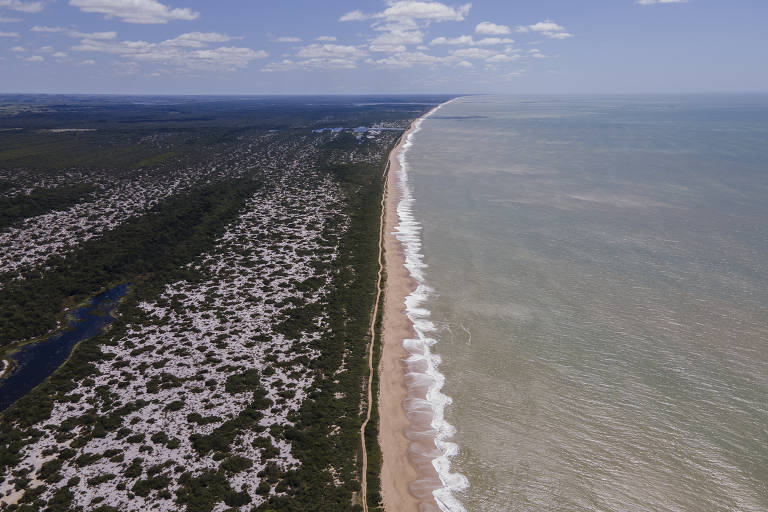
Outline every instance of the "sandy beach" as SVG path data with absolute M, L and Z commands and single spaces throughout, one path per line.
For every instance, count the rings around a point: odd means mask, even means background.
M 414 457 L 408 433 L 412 426 L 402 404 L 408 396 L 405 359 L 408 355 L 402 344 L 404 339 L 414 337 L 411 323 L 405 313 L 405 298 L 417 287 L 406 269 L 401 243 L 394 237 L 393 230 L 398 224 L 397 207 L 399 199 L 398 175 L 400 167 L 397 157 L 411 129 L 409 129 L 391 153 L 389 160 L 389 170 L 386 189 L 384 241 L 387 278 L 385 290 L 383 321 L 383 351 L 379 370 L 380 386 L 379 404 L 380 410 L 379 438 L 383 455 L 383 463 L 381 476 L 383 501 L 387 512 L 431 512 L 439 510 L 430 492 L 440 485 L 438 476 L 430 462 L 422 457 Z

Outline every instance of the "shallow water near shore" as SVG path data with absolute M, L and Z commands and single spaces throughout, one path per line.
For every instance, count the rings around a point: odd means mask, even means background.
M 411 213 L 420 231 L 424 300 L 410 308 L 430 315 L 422 317 L 444 378 L 445 420 L 457 430 L 444 436 L 458 455 L 440 460 L 442 474 L 457 483 L 465 476 L 470 486 L 456 485 L 450 495 L 462 505 L 446 504 L 443 510 L 498 511 L 768 511 L 768 183 L 768 96 L 707 96 L 576 98 L 467 97 L 448 104 L 424 122 L 407 153 L 408 183 L 412 194 Z
M 86 306 L 75 309 L 71 314 L 66 328 L 41 341 L 25 344 L 11 355 L 12 367 L 7 375 L 0 382 L 0 411 L 4 410 L 21 398 L 41 383 L 65 362 L 78 342 L 99 334 L 113 319 L 111 313 L 118 304 L 119 299 L 125 295 L 129 288 L 129 284 L 121 284 L 93 297 Z

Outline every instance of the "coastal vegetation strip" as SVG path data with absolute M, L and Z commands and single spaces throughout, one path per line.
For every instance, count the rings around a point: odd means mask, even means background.
M 368 450 L 366 446 L 367 438 L 366 428 L 371 420 L 374 407 L 374 381 L 376 373 L 374 369 L 374 357 L 376 345 L 377 333 L 376 325 L 379 319 L 379 310 L 382 294 L 382 281 L 384 273 L 383 252 L 383 238 L 386 192 L 388 177 L 389 162 L 387 161 L 384 173 L 384 183 L 382 188 L 381 211 L 379 219 L 378 245 L 377 260 L 376 294 L 369 332 L 370 338 L 368 352 L 368 371 L 367 386 L 366 415 L 360 430 L 362 463 L 361 480 L 362 505 L 365 512 L 369 510 L 368 501 Z

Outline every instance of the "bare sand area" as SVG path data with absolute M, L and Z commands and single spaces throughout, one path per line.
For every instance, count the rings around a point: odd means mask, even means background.
M 405 361 L 409 355 L 403 346 L 403 340 L 415 336 L 411 322 L 405 312 L 405 298 L 417 287 L 405 266 L 403 248 L 392 232 L 398 224 L 397 207 L 400 193 L 398 175 L 400 171 L 398 156 L 411 130 L 408 129 L 390 155 L 386 191 L 384 236 L 385 262 L 387 275 L 385 291 L 383 319 L 383 350 L 379 370 L 380 389 L 379 402 L 380 417 L 379 438 L 383 455 L 383 461 L 381 477 L 383 501 L 387 512 L 439 512 L 431 491 L 440 486 L 439 478 L 430 460 L 416 454 L 422 450 L 414 450 L 412 435 L 413 426 L 403 405 L 409 394 L 406 378 L 407 367 Z

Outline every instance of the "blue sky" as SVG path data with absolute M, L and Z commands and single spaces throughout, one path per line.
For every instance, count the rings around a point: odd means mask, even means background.
M 0 92 L 185 94 L 420 93 L 572 93 L 768 92 L 768 2 L 762 0 L 478 0 L 471 2 L 391 1 L 247 0 L 0 0 Z

